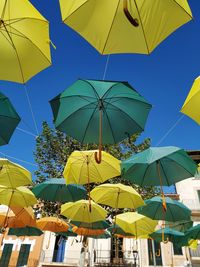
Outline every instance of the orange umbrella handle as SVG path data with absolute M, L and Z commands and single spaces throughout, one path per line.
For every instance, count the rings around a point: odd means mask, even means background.
M 102 155 L 102 150 L 100 145 L 99 147 L 99 151 L 94 153 L 96 154 L 94 155 L 96 163 L 99 164 L 101 163 Z
M 139 25 L 138 20 L 135 18 L 133 18 L 128 9 L 128 7 L 127 0 L 124 0 L 123 5 L 123 10 L 126 17 L 129 21 L 134 27 L 138 27 Z

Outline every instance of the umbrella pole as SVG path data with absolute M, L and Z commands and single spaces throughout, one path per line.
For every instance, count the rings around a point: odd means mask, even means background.
M 89 205 L 89 212 L 91 212 L 91 204 L 90 189 L 90 183 L 89 168 L 89 157 L 87 154 L 86 158 L 87 156 L 87 163 L 86 161 L 87 167 L 87 179 L 88 177 L 87 186 L 88 195 Z
M 100 164 L 102 159 L 102 110 L 103 106 L 102 101 L 100 101 L 99 112 L 99 149 L 98 147 L 99 151 L 97 152 L 95 152 L 95 160 L 97 164 Z
M 163 190 L 162 179 L 160 171 L 160 166 L 159 161 L 156 161 L 156 165 L 159 178 L 160 182 L 160 186 L 162 199 L 162 219 L 163 217 L 162 224 L 162 241 L 163 243 L 167 243 L 169 241 L 165 242 L 164 239 L 164 234 L 165 222 L 164 224 L 165 217 L 165 213 L 167 209 L 166 202 Z

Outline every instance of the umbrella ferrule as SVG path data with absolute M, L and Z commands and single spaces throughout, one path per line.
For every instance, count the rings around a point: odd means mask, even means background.
M 99 110 L 102 110 L 104 105 L 103 104 L 103 99 L 99 99 Z

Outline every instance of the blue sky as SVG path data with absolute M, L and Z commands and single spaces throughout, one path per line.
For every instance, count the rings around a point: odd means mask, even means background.
M 200 149 L 200 127 L 188 117 L 183 117 L 180 121 L 181 115 L 179 111 L 187 95 L 195 78 L 200 75 L 200 1 L 194 0 L 189 1 L 193 14 L 194 20 L 184 25 L 169 37 L 150 55 L 125 54 L 119 55 L 111 55 L 106 75 L 106 79 L 127 81 L 142 95 L 153 105 L 147 122 L 145 131 L 140 138 L 151 137 L 153 146 L 158 145 L 163 146 L 173 145 L 189 150 Z M 79 78 L 102 79 L 107 58 L 101 55 L 75 32 L 62 23 L 60 13 L 58 0 L 45 1 L 37 0 L 31 0 L 35 6 L 50 22 L 50 34 L 52 42 L 56 45 L 56 50 L 52 49 L 52 66 L 43 71 L 31 79 L 27 84 L 27 88 L 38 127 L 40 132 L 42 120 L 45 120 L 52 124 L 52 115 L 50 106 L 48 101 L 66 88 Z M 37 168 L 34 164 L 33 153 L 35 146 L 35 137 L 18 130 L 16 130 L 9 144 L 5 146 L 0 147 L 0 153 L 6 154 L 8 158 L 22 165 L 32 171 Z M 9 82 L 0 81 L 0 91 L 9 97 L 22 119 L 19 128 L 36 134 L 34 126 L 24 90 L 23 85 Z M 29 162 L 27 163 L 15 160 L 14 158 Z M 179 120 L 174 130 L 172 126 Z

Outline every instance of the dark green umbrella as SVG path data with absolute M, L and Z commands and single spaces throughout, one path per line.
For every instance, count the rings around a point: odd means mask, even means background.
M 102 234 L 101 235 L 97 235 L 87 236 L 88 238 L 99 239 L 104 239 L 111 238 L 111 236 L 110 232 L 106 231 Z
M 129 233 L 127 233 L 120 227 L 116 224 L 114 224 L 107 229 L 112 235 L 113 235 L 117 234 L 115 235 L 128 236 L 133 236 L 133 234 Z
M 157 231 L 151 234 L 150 233 L 150 237 L 154 239 L 154 240 L 158 242 L 162 242 L 163 233 L 164 231 L 164 238 L 165 236 L 164 240 L 169 241 L 176 244 L 177 245 L 184 236 L 184 233 L 180 232 L 170 228 L 163 228 L 165 229 L 160 229 Z
M 173 229 L 174 230 L 181 232 L 185 232 L 190 228 L 193 226 L 193 221 L 178 221 L 174 222 L 165 222 L 165 226 Z
M 63 232 L 57 232 L 56 235 L 59 235 L 67 237 L 75 237 L 78 235 L 72 231 L 72 226 L 67 230 L 69 231 Z
M 170 222 L 182 221 L 186 221 L 190 220 L 191 212 L 192 211 L 185 206 L 185 205 L 178 201 L 172 199 L 168 197 L 165 198 L 166 208 L 165 212 L 164 210 L 163 212 L 163 198 L 158 196 L 152 198 L 151 199 L 145 200 L 145 206 L 140 207 L 137 209 L 138 213 L 139 213 L 150 218 L 154 220 L 164 220 Z
M 27 227 L 19 228 L 10 228 L 8 234 L 8 235 L 23 236 L 39 236 L 43 234 L 43 233 L 40 229 L 33 227 L 25 226 Z
M 51 106 L 53 113 L 56 128 L 62 131 L 78 140 L 82 143 L 99 143 L 100 152 L 102 144 L 113 144 L 123 140 L 133 134 L 142 132 L 144 129 L 147 117 L 150 110 L 151 106 L 141 95 L 126 82 L 91 80 L 85 80 L 79 79 L 73 84 L 60 94 L 50 101 Z
M 106 221 L 99 221 L 91 223 L 88 223 L 76 221 L 70 221 L 70 224 L 74 225 L 78 227 L 92 229 L 108 229 L 106 228 L 110 227 L 110 223 L 109 225 Z
M 130 181 L 141 186 L 155 186 L 160 185 L 161 187 L 164 185 L 169 186 L 187 178 L 193 177 L 197 169 L 197 165 L 195 163 L 187 154 L 183 149 L 176 147 L 168 146 L 170 147 L 152 147 L 142 152 L 133 155 L 126 160 L 122 161 L 121 165 L 122 171 L 122 178 Z
M 0 92 L 0 146 L 3 145 L 8 144 L 11 137 L 15 129 L 21 120 L 10 101 L 5 95 Z
M 56 201 L 64 203 L 67 202 L 74 202 L 82 199 L 86 199 L 87 195 L 87 191 L 86 190 L 83 186 L 74 184 L 70 184 L 66 185 L 66 182 L 64 178 L 52 178 L 42 183 L 35 186 L 32 190 L 36 197 L 44 200 L 51 201 Z
M 185 246 L 189 241 L 189 240 L 193 239 L 194 240 L 200 240 L 200 224 L 197 225 L 192 227 L 185 232 L 185 236 L 184 240 Z

